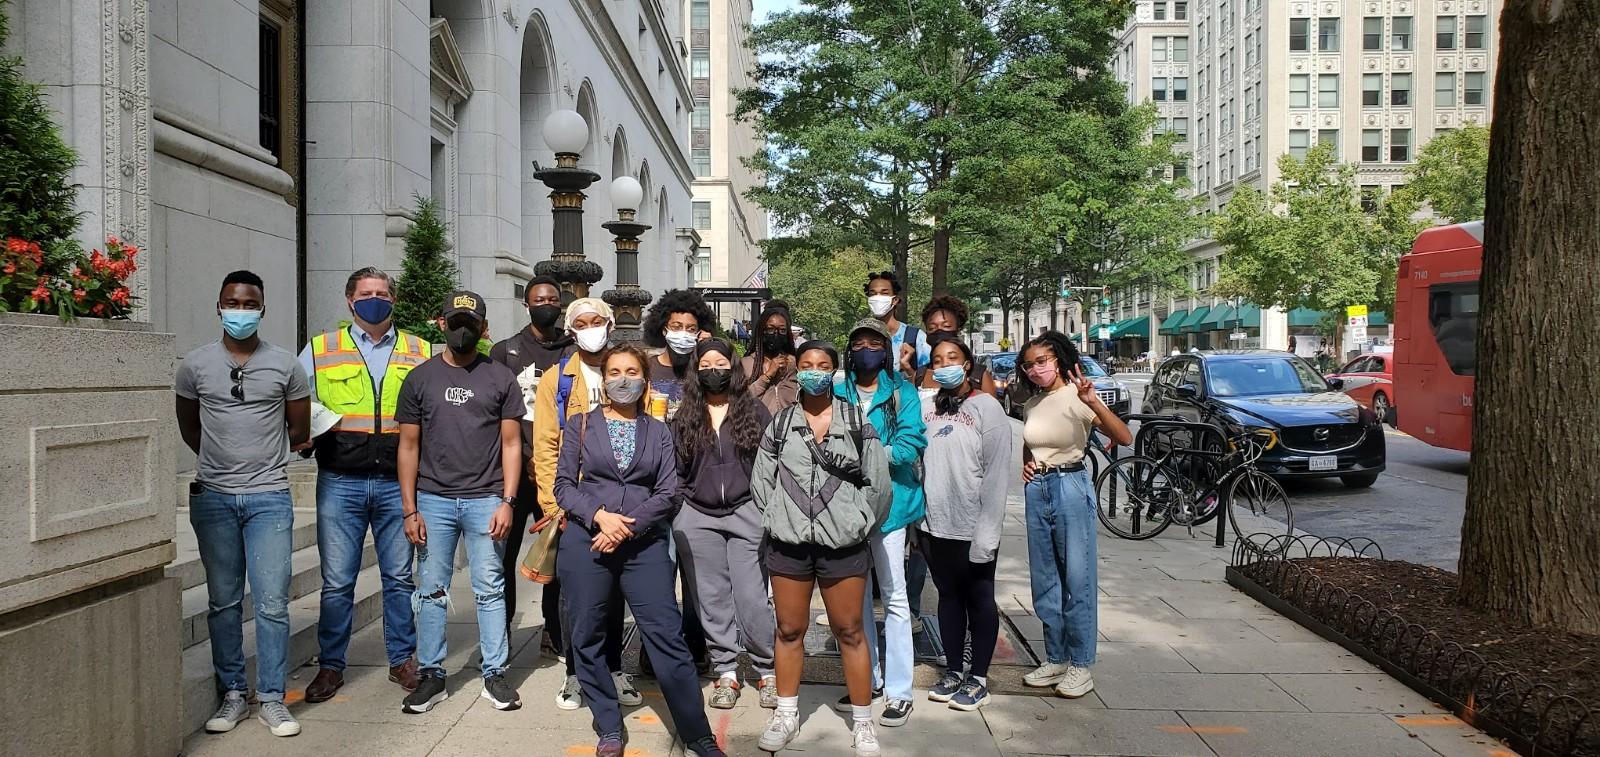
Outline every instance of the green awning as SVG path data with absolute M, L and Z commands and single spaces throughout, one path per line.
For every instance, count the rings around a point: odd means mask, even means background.
M 1295 308 L 1288 313 L 1288 326 L 1293 327 L 1320 327 L 1325 315 L 1322 311 L 1305 308 Z
M 1170 335 L 1178 333 L 1178 328 L 1188 314 L 1188 310 L 1175 310 L 1161 322 L 1159 329 L 1159 333 L 1166 335 Z
M 1204 319 L 1197 326 L 1197 331 L 1210 331 L 1224 329 L 1226 320 L 1233 318 L 1234 309 L 1229 305 L 1223 303 L 1213 307 Z
M 1195 333 L 1201 330 L 1200 325 L 1208 315 L 1211 307 L 1200 307 L 1190 312 L 1190 313 L 1180 325 L 1178 331 L 1181 333 Z
M 1119 323 L 1112 333 L 1112 339 L 1135 338 L 1149 340 L 1150 336 L 1150 317 L 1146 315 L 1128 319 Z
M 1224 328 L 1254 328 L 1259 329 L 1261 325 L 1261 307 L 1254 305 L 1245 304 L 1240 306 L 1230 317 L 1230 321 L 1224 324 Z

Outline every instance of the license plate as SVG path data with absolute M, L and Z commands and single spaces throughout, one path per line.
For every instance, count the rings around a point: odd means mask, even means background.
M 1314 456 L 1309 458 L 1309 471 L 1331 471 L 1336 470 L 1338 461 L 1337 456 L 1329 455 L 1327 456 Z

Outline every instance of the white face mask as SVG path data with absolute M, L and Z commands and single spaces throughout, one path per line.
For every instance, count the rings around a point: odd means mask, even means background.
M 665 340 L 672 351 L 680 355 L 688 354 L 693 351 L 698 342 L 698 336 L 684 331 L 667 331 L 665 335 Z
M 582 351 L 590 353 L 596 353 L 602 351 L 606 346 L 609 334 L 608 326 L 596 326 L 589 328 L 574 331 L 574 337 L 577 344 Z
M 890 296 L 878 295 L 868 297 L 868 302 L 869 308 L 874 317 L 881 318 L 888 314 L 892 310 L 894 297 Z

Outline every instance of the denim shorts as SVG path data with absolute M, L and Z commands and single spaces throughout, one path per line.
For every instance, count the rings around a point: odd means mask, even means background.
M 768 538 L 763 545 L 763 558 L 768 571 L 773 574 L 798 579 L 838 579 L 867 576 L 872 568 L 872 550 L 870 540 L 853 546 L 837 549 L 815 544 L 791 544 Z

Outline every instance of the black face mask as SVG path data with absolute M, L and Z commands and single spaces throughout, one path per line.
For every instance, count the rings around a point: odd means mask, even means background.
M 528 313 L 532 324 L 542 330 L 547 330 L 555 324 L 560 315 L 561 308 L 557 305 L 539 305 L 528 308 Z
M 929 344 L 933 343 L 937 339 L 960 339 L 960 332 L 953 330 L 939 330 L 926 333 Z
M 769 355 L 783 354 L 788 352 L 792 343 L 792 339 L 787 334 L 779 333 L 763 333 L 762 340 L 763 353 Z
M 464 325 L 450 329 L 447 336 L 447 343 L 451 350 L 457 353 L 468 353 L 476 350 L 480 334 L 478 327 L 471 325 Z
M 732 374 L 731 369 L 715 368 L 698 369 L 698 379 L 705 392 L 712 394 L 722 394 L 727 392 L 731 386 Z

